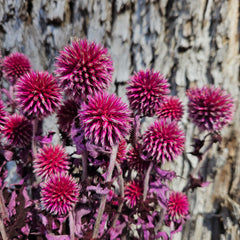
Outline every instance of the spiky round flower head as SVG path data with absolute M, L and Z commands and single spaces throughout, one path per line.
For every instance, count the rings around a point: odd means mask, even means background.
M 201 88 L 192 88 L 187 91 L 187 95 L 189 99 L 188 106 L 189 112 L 189 116 L 193 122 L 197 126 L 202 130 L 217 131 L 223 128 L 227 124 L 231 122 L 233 115 L 234 109 L 234 105 L 233 100 L 230 94 L 220 88 L 216 88 L 213 86 L 205 86 Z
M 168 97 L 161 103 L 159 108 L 157 109 L 156 113 L 159 118 L 169 118 L 172 120 L 180 121 L 183 115 L 183 106 L 181 100 L 175 96 L 173 96 Z
M 137 171 L 139 173 L 143 173 L 148 169 L 149 163 L 150 162 L 146 161 L 141 149 L 141 146 L 139 145 L 135 147 L 132 147 L 127 154 L 127 165 L 129 169 L 133 169 Z
M 10 81 L 14 84 L 16 81 L 18 79 L 26 73 L 30 71 L 31 67 L 30 61 L 29 60 L 26 55 L 23 54 L 18 52 L 14 52 L 16 53 L 13 53 L 3 59 L 3 65 L 2 63 L 4 77 Z
M 169 197 L 169 199 L 167 205 L 167 214 L 168 220 L 172 221 L 176 221 L 184 219 L 189 215 L 189 204 L 187 196 L 183 193 L 179 192 L 172 192 Z
M 55 145 L 57 146 L 49 145 L 50 146 L 45 145 L 43 148 L 39 149 L 39 151 L 34 160 L 33 164 L 34 168 L 34 172 L 43 179 L 44 179 L 54 174 L 65 172 L 69 169 L 70 162 L 68 160 L 68 156 L 64 149 L 61 145 Z
M 2 131 L 4 135 L 12 146 L 19 147 L 29 146 L 31 142 L 32 134 L 32 125 L 30 121 L 25 117 L 19 114 L 15 113 L 16 114 L 11 115 L 6 118 L 6 121 L 2 130 Z
M 46 180 L 42 185 L 41 192 L 41 202 L 43 206 L 44 209 L 55 215 L 65 215 L 74 207 L 78 200 L 79 194 L 79 188 L 77 183 L 73 178 L 73 177 L 67 174 L 63 173 L 59 173 L 55 175 L 52 175 L 48 178 Z
M 183 152 L 185 139 L 184 133 L 179 127 L 176 121 L 170 121 L 170 119 L 166 119 L 157 119 L 146 131 L 143 136 L 143 150 L 144 154 L 150 158 L 158 163 L 164 164 L 165 160 L 172 161 Z
M 164 77 L 158 72 L 154 72 L 153 70 L 149 70 L 143 71 L 141 70 L 134 75 L 129 82 L 129 86 L 127 88 L 127 97 L 128 97 L 131 109 L 137 114 L 150 117 L 154 115 L 156 111 L 160 106 L 161 103 L 169 92 L 169 85 Z
M 30 118 L 41 118 L 53 113 L 56 108 L 60 105 L 61 99 L 61 91 L 59 87 L 56 79 L 50 73 L 46 72 L 37 72 L 31 71 L 27 73 L 18 80 L 16 84 L 16 99 L 20 107 L 24 114 Z
M 125 188 L 124 194 L 127 206 L 130 208 L 133 208 L 139 201 L 143 194 L 143 189 L 142 182 L 138 181 L 132 181 L 128 183 Z
M 107 93 L 99 93 L 94 96 L 89 96 L 89 100 L 87 104 L 85 103 L 83 104 L 81 109 L 79 112 L 79 119 L 83 126 L 85 137 L 88 140 L 92 143 L 104 147 L 111 147 L 119 143 L 121 139 L 128 135 L 130 128 L 130 111 L 125 103 L 123 103 L 121 99 L 114 94 L 110 95 Z
M 57 113 L 57 117 L 60 130 L 66 133 L 70 133 L 70 132 L 74 118 L 78 115 L 78 111 L 79 107 L 78 103 L 72 99 L 67 99 L 61 106 L 58 110 Z
M 6 116 L 5 107 L 1 99 L 0 102 L 0 131 L 1 131 L 4 125 L 6 120 Z
M 89 42 L 86 40 L 79 39 L 72 42 L 72 44 L 65 47 L 64 50 L 60 51 L 60 55 L 56 59 L 56 73 L 60 80 L 61 85 L 68 95 L 72 96 L 77 99 L 86 100 L 87 95 L 92 95 L 99 91 L 101 92 L 109 87 L 109 86 L 112 81 L 113 64 L 110 56 L 108 53 L 106 48 L 93 42 Z

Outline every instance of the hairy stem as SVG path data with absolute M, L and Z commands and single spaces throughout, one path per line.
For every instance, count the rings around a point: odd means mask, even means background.
M 144 183 L 143 199 L 144 202 L 146 199 L 149 186 L 149 184 L 150 174 L 153 167 L 153 162 L 151 161 L 145 176 Z
M 38 124 L 38 119 L 34 119 L 32 123 L 33 128 L 32 143 L 32 151 L 33 157 L 35 157 L 37 153 L 36 142 L 36 135 Z
M 87 165 L 88 153 L 85 149 L 82 155 L 82 171 L 83 169 L 82 174 L 82 181 L 86 180 L 87 176 Z
M 7 211 L 5 206 L 5 202 L 3 197 L 2 190 L 0 190 L 0 230 L 2 237 L 3 240 L 7 240 L 8 239 L 5 229 L 4 224 L 4 220 L 9 220 Z
M 2 218 L 0 218 L 0 230 L 2 237 L 3 240 L 8 240 L 4 225 Z
M 102 196 L 98 213 L 94 228 L 93 234 L 92 238 L 95 239 L 97 238 L 99 230 L 100 224 L 105 207 L 107 198 L 107 194 L 103 196 Z M 118 145 L 114 145 L 116 146 L 113 146 L 110 158 L 110 160 L 107 175 L 106 182 L 107 182 L 111 181 L 112 177 L 113 170 L 115 165 L 118 148 Z
M 70 239 L 72 240 L 76 239 L 74 238 L 75 232 L 75 226 L 73 213 L 72 209 L 69 213 L 69 221 L 70 235 Z
M 124 198 L 124 181 L 122 173 L 122 170 L 120 164 L 116 161 L 115 165 L 119 174 L 120 190 L 121 195 L 122 199 Z M 120 205 L 118 206 L 118 210 L 116 215 L 115 216 L 113 221 L 112 228 L 115 228 L 116 226 L 116 224 L 122 210 L 123 204 L 124 202 L 122 201 Z

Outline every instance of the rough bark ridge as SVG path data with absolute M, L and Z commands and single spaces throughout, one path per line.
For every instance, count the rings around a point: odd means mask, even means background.
M 183 0 L 138 0 L 100 0 L 82 0 L 78 1 L 70 0 L 28 0 L 24 1 L 0 0 L 0 49 L 3 56 L 15 51 L 23 52 L 29 57 L 35 69 L 48 69 L 53 70 L 53 63 L 57 52 L 75 36 L 97 41 L 108 47 L 113 58 L 115 70 L 114 75 L 114 86 L 110 89 L 126 100 L 125 91 L 126 82 L 134 71 L 147 68 L 153 68 L 162 72 L 170 80 L 172 93 L 177 94 L 186 103 L 185 90 L 194 85 L 200 86 L 209 83 L 222 87 L 230 92 L 236 101 L 236 112 L 233 124 L 223 132 L 224 138 L 221 145 L 215 147 L 209 156 L 208 163 L 204 168 L 207 180 L 213 182 L 206 188 L 200 189 L 189 195 L 191 199 L 191 213 L 192 217 L 185 226 L 184 231 L 180 234 L 176 235 L 174 239 L 208 239 L 240 239 L 240 190 L 240 125 L 239 86 L 240 82 L 239 73 L 239 0 L 203 0 L 199 1 Z M 188 120 L 186 114 L 183 123 L 186 130 L 186 152 L 183 158 L 178 160 L 175 167 L 178 173 L 186 177 L 188 172 L 196 165 L 196 158 L 189 156 L 191 137 L 198 132 Z M 184 185 L 185 180 L 179 180 L 177 187 Z

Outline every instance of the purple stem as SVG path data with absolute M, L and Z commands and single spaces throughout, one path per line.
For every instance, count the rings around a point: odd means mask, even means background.
M 149 184 L 150 174 L 153 166 L 153 162 L 151 161 L 145 176 L 144 183 L 143 199 L 144 202 L 146 199 L 149 186 Z
M 33 128 L 32 143 L 32 152 L 33 158 L 37 155 L 36 140 L 36 135 L 38 123 L 38 119 L 34 119 L 32 122 Z
M 120 190 L 121 196 L 123 200 L 124 197 L 124 180 L 122 174 L 122 170 L 120 164 L 116 161 L 115 165 L 117 169 L 119 174 Z M 117 221 L 120 215 L 123 205 L 124 201 L 122 201 L 118 208 L 117 214 L 115 216 L 113 221 L 112 228 L 115 228 L 116 226 Z
M 5 205 L 5 202 L 3 197 L 2 190 L 0 190 L 0 230 L 2 237 L 3 240 L 7 240 L 8 239 L 5 229 L 4 224 L 4 220 L 9 220 L 7 212 Z
M 92 239 L 97 239 L 98 234 L 101 220 L 102 219 L 103 211 L 104 213 L 107 198 L 107 194 L 106 194 L 102 196 L 98 213 L 94 228 Z M 116 146 L 113 146 L 112 151 L 110 156 L 110 160 L 107 174 L 106 183 L 111 181 L 112 177 L 112 175 L 114 168 L 116 160 L 116 158 L 118 150 L 118 145 L 114 145 Z
M 83 169 L 82 174 L 82 181 L 86 180 L 87 176 L 87 165 L 88 153 L 85 149 L 82 155 L 82 171 Z
M 74 218 L 72 209 L 69 213 L 69 221 L 70 235 L 70 239 L 72 240 L 76 239 L 74 238 L 75 234 L 75 229 Z

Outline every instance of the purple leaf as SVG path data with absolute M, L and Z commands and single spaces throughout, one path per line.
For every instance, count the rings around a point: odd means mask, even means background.
M 16 205 L 16 201 L 17 195 L 15 191 L 13 191 L 11 195 L 11 196 L 8 206 L 9 217 L 11 217 L 16 214 L 16 207 L 15 209 Z
M 124 223 L 120 223 L 120 221 L 118 220 L 115 228 L 113 228 L 115 229 L 111 228 L 110 233 L 110 240 L 114 240 L 117 239 L 118 236 L 122 234 L 123 229 L 124 229 L 126 225 L 125 221 Z
M 24 197 L 25 201 L 25 208 L 26 208 L 32 205 L 32 202 L 27 192 L 27 187 L 24 187 L 22 193 Z
M 156 166 L 155 170 L 157 174 L 161 177 L 161 180 L 165 181 L 167 180 L 172 181 L 172 179 L 176 177 L 176 173 L 175 171 L 171 171 L 163 170 L 157 167 Z
M 167 202 L 167 195 L 166 197 L 168 190 L 169 192 L 169 188 L 158 179 L 157 181 L 150 183 L 150 186 L 149 193 L 155 193 L 157 197 L 158 201 L 160 205 L 161 206 L 165 208 L 166 208 Z
M 158 232 L 156 236 L 156 239 L 159 239 L 161 236 L 161 239 L 165 240 L 169 240 L 169 238 L 166 232 Z
M 70 240 L 70 237 L 67 235 L 58 235 L 48 234 L 47 232 L 46 236 L 47 240 Z
M 82 217 L 90 213 L 92 211 L 88 209 L 81 208 L 81 209 L 76 210 L 75 223 L 75 230 L 78 236 L 81 238 L 83 237 L 83 229 L 85 225 L 88 225 L 86 222 L 83 226 L 82 221 Z
M 42 144 L 48 144 L 52 142 L 53 134 L 54 136 L 55 132 L 51 131 L 50 130 L 47 136 L 37 136 L 36 139 L 37 140 Z
M 96 191 L 97 194 L 103 195 L 108 194 L 110 190 L 108 188 L 104 188 L 104 190 L 100 185 L 99 183 L 97 186 L 93 186 L 93 185 L 87 187 L 87 191 Z

